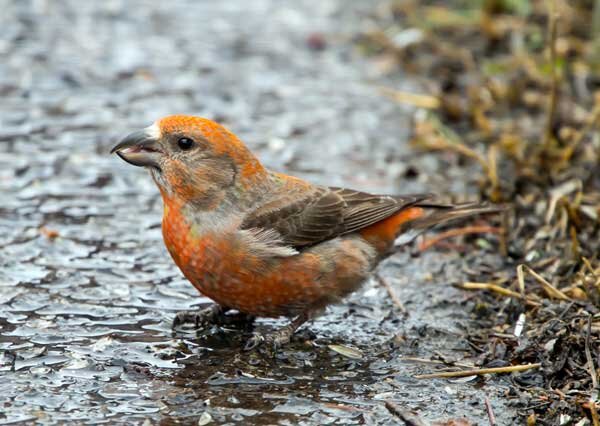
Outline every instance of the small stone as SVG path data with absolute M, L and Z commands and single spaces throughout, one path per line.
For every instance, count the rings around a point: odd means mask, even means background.
M 203 426 L 208 424 L 212 422 L 213 420 L 212 416 L 207 412 L 204 412 L 200 417 L 197 424 L 199 425 L 197 426 Z

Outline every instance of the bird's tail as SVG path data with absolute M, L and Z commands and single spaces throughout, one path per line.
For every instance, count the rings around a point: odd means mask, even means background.
M 411 221 L 403 233 L 401 233 L 395 241 L 395 245 L 400 245 L 405 244 L 411 241 L 427 229 L 453 221 L 462 219 L 477 215 L 499 213 L 507 209 L 507 205 L 496 205 L 472 203 L 452 204 L 445 204 L 426 201 L 424 201 L 416 205 L 430 211 L 430 213 L 420 218 Z

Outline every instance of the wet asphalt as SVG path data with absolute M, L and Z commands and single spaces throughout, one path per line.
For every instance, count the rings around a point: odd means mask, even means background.
M 211 329 L 198 334 L 188 328 L 173 335 L 170 325 L 176 312 L 209 303 L 180 275 L 163 246 L 160 231 L 162 203 L 148 174 L 108 154 L 111 146 L 123 135 L 173 112 L 200 115 L 221 121 L 242 138 L 269 167 L 321 183 L 379 192 L 434 192 L 476 193 L 468 178 L 445 168 L 439 157 L 415 152 L 408 145 L 412 111 L 383 97 L 376 88 L 383 84 L 406 90 L 420 90 L 410 78 L 382 77 L 376 62 L 363 57 L 353 42 L 357 34 L 371 26 L 370 16 L 382 2 L 329 0 L 278 1 L 274 0 L 242 1 L 33 1 L 4 0 L 0 22 L 0 424 L 282 424 L 398 424 L 383 404 L 388 400 L 430 422 L 466 417 L 480 424 L 487 422 L 484 405 L 486 395 L 492 401 L 499 424 L 511 424 L 515 411 L 504 396 L 508 378 L 496 377 L 463 381 L 419 380 L 412 377 L 434 367 L 408 358 L 460 359 L 470 352 L 462 331 L 474 325 L 469 296 L 448 285 L 465 279 L 464 265 L 472 259 L 498 256 L 474 246 L 468 256 L 434 249 L 417 256 L 414 244 L 400 249 L 378 269 L 404 302 L 407 314 L 400 313 L 375 280 L 307 326 L 316 338 L 305 342 L 301 337 L 274 357 L 240 351 L 245 337 L 240 331 Z M 332 350 L 331 345 L 344 345 L 360 351 L 359 360 Z M 283 322 L 261 320 L 259 327 L 270 328 Z

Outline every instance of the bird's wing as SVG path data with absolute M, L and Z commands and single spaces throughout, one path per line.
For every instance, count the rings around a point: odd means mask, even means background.
M 248 214 L 242 224 L 242 229 L 262 229 L 275 230 L 282 241 L 296 248 L 308 246 L 345 234 L 357 231 L 384 219 L 401 210 L 428 198 L 430 196 L 421 194 L 396 197 L 381 195 L 374 195 L 349 189 L 311 185 L 301 182 L 297 185 L 289 186 L 281 193 Z

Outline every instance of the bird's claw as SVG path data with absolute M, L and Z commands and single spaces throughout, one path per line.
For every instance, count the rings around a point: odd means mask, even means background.
M 243 350 L 249 351 L 254 349 L 261 345 L 270 346 L 274 355 L 277 351 L 277 350 L 286 345 L 290 342 L 296 330 L 309 318 L 309 314 L 305 312 L 292 320 L 291 323 L 270 333 L 266 333 L 264 334 L 256 332 L 249 338 Z
M 285 329 L 279 330 L 266 334 L 255 332 L 247 341 L 244 347 L 244 351 L 251 351 L 262 345 L 271 349 L 275 352 L 284 346 L 290 343 L 293 332 L 292 332 L 286 328 Z
M 231 315 L 227 314 L 228 309 L 215 304 L 206 308 L 195 311 L 181 311 L 176 314 L 172 324 L 173 330 L 182 324 L 189 323 L 193 323 L 196 329 L 203 329 L 212 325 L 223 326 L 230 326 L 247 329 L 251 329 L 255 318 L 254 316 L 242 313 L 235 313 Z
M 172 324 L 173 329 L 177 328 L 180 324 L 193 323 L 196 329 L 200 328 L 204 328 L 209 325 L 216 324 L 221 310 L 216 304 L 203 309 L 195 311 L 181 311 L 176 314 Z
M 255 349 L 261 345 L 265 340 L 265 338 L 263 334 L 256 332 L 252 334 L 252 335 L 246 342 L 246 343 L 243 349 L 245 351 L 250 351 Z

